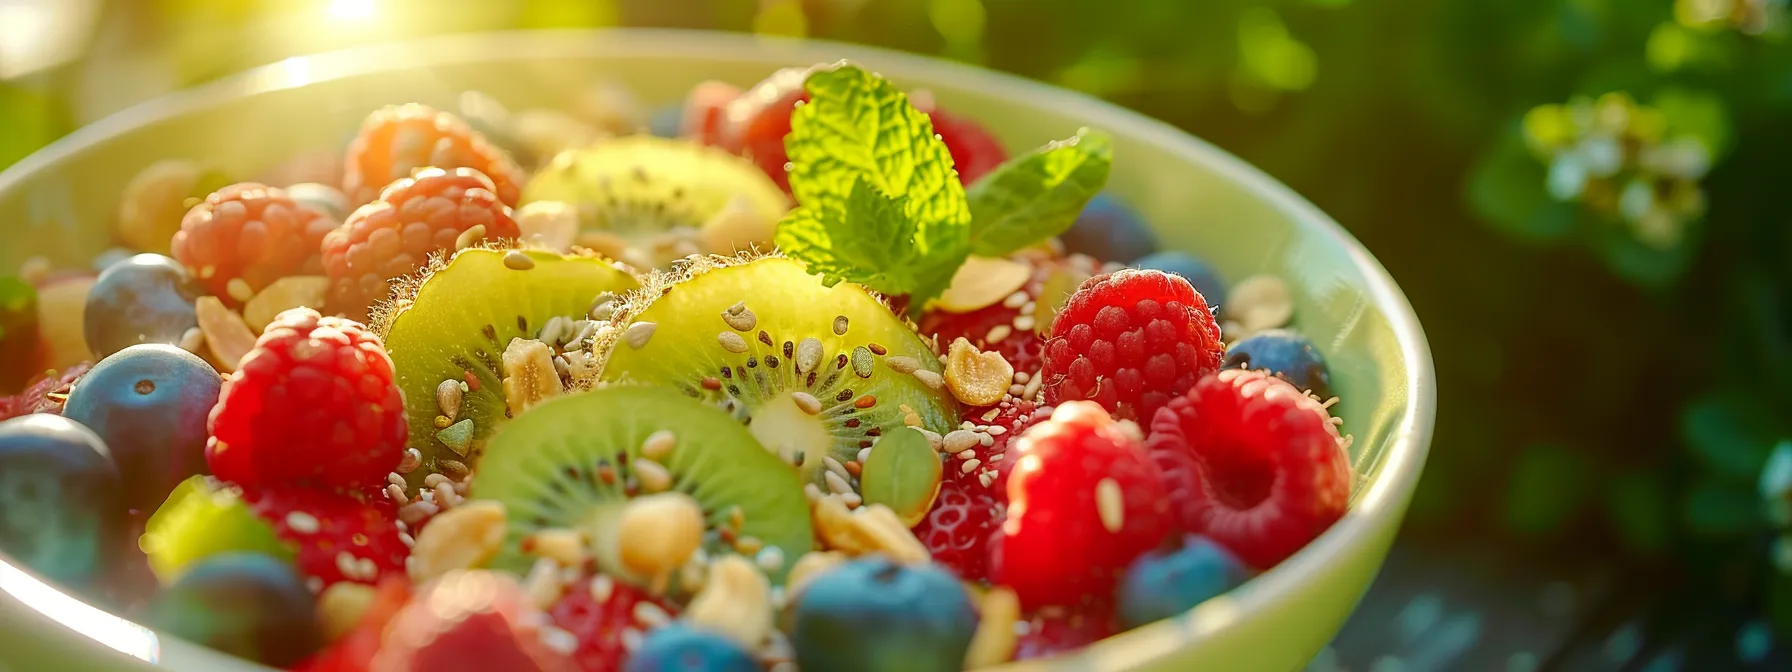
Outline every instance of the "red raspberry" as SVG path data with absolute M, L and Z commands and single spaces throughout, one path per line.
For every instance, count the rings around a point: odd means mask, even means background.
M 325 214 L 294 201 L 281 189 L 256 183 L 238 183 L 213 193 L 186 214 L 171 242 L 172 255 L 193 273 L 214 294 L 233 308 L 247 299 L 230 291 L 230 281 L 241 278 L 252 292 L 259 292 L 274 281 L 292 275 L 317 275 L 323 273 L 319 249 L 324 236 L 339 224 Z
M 1159 271 L 1126 269 L 1095 277 L 1083 283 L 1055 318 L 1053 337 L 1045 347 L 1045 400 L 1053 405 L 1070 400 L 1095 400 L 1119 418 L 1149 422 L 1159 407 L 1209 373 L 1219 370 L 1224 352 L 1219 330 L 1207 303 L 1184 278 Z
M 489 187 L 505 205 L 516 206 L 520 196 L 520 186 L 525 179 L 522 170 L 506 153 L 492 145 L 458 116 L 419 104 L 407 104 L 376 109 L 364 122 L 345 156 L 344 192 L 355 205 L 371 202 L 391 183 L 411 176 L 415 170 L 431 167 L 444 169 L 469 168 L 488 176 L 495 187 Z
M 621 669 L 631 649 L 625 643 L 625 637 L 638 637 L 658 624 L 637 619 L 638 612 L 651 612 L 655 606 L 669 618 L 677 616 L 675 607 L 650 595 L 641 589 L 600 574 L 572 586 L 548 611 L 554 625 L 572 634 L 578 642 L 576 649 L 570 654 L 577 668 L 585 672 L 615 672 Z
M 452 670 L 522 672 L 567 672 L 577 668 L 547 644 L 540 626 L 545 620 L 513 577 L 502 573 L 476 570 L 451 572 L 426 587 L 386 626 L 384 644 L 373 658 L 372 672 L 442 672 Z
M 1099 272 L 1100 263 L 1087 255 L 1075 254 L 1065 257 L 1030 252 L 1017 255 L 1013 259 L 1032 265 L 1033 277 L 1019 290 L 1026 298 L 1013 306 L 1006 300 L 966 313 L 955 313 L 935 308 L 924 314 L 917 327 L 921 334 L 935 337 L 938 343 L 949 344 L 962 336 L 983 351 L 998 351 L 1018 371 L 1037 376 L 1041 369 L 1041 353 L 1046 342 L 1037 323 L 1046 319 L 1053 297 L 1042 297 L 1048 284 L 1058 285 L 1064 281 L 1050 282 L 1058 276 L 1068 275 L 1077 283 Z M 1000 326 L 1008 326 L 1008 334 L 999 341 L 989 342 L 989 334 Z
M 1101 600 L 1072 609 L 1060 608 L 1043 609 L 1028 616 L 1024 621 L 1026 629 L 1019 635 L 1014 656 L 1014 660 L 1027 660 L 1083 648 L 1117 632 L 1115 612 L 1111 602 Z
M 1005 516 L 1004 504 L 993 491 L 980 485 L 966 486 L 962 482 L 947 480 L 942 486 L 934 507 L 925 519 L 914 528 L 914 533 L 929 551 L 934 561 L 952 570 L 962 579 L 968 581 L 983 581 L 988 579 L 989 544 Z
M 784 190 L 789 192 L 784 139 L 791 130 L 791 114 L 798 102 L 808 100 L 803 84 L 809 72 L 809 68 L 785 68 L 728 102 L 719 145 L 754 162 Z M 925 100 L 917 100 L 917 107 L 932 117 L 935 129 L 947 146 L 963 183 L 969 184 L 1007 159 L 1000 145 L 981 127 L 970 121 L 944 115 Z
M 711 80 L 699 83 L 688 95 L 684 105 L 680 131 L 682 136 L 706 145 L 722 145 L 727 106 L 742 93 L 738 87 L 723 82 Z
M 355 318 L 375 302 L 387 298 L 391 282 L 423 265 L 431 252 L 454 249 L 456 239 L 466 230 L 482 225 L 488 239 L 518 238 L 521 234 L 508 208 L 495 197 L 491 180 L 474 170 L 459 168 L 450 171 L 431 169 L 419 171 L 414 177 L 393 182 L 376 200 L 357 209 L 342 226 L 329 233 L 322 241 L 322 260 L 325 273 L 330 279 L 330 299 L 337 309 Z
M 378 338 L 358 322 L 322 316 L 310 308 L 294 308 L 278 315 L 243 359 L 239 369 L 226 380 L 209 420 L 211 433 L 205 454 L 213 475 L 248 489 L 286 484 L 361 489 L 378 486 L 401 461 L 408 433 L 400 391 L 394 383 L 392 365 Z
M 405 579 L 409 548 L 400 537 L 397 521 L 388 508 L 369 503 L 350 495 L 301 487 L 281 487 L 245 493 L 245 497 L 257 515 L 270 524 L 278 537 L 296 546 L 296 563 L 300 571 L 312 580 L 318 590 L 343 581 L 373 585 L 384 579 Z
M 992 556 L 992 575 L 996 583 L 1013 587 L 1024 606 L 1075 605 L 1092 596 L 1110 596 L 1120 573 L 1138 556 L 1155 547 L 1172 527 L 1171 516 L 1160 474 L 1136 436 L 1136 428 L 1124 427 L 1093 402 L 1068 402 L 1054 410 L 1050 418 L 1025 432 L 1004 460 L 1017 460 L 1007 485 L 1008 514 Z
M 76 383 L 92 365 L 84 362 L 70 367 L 60 373 L 52 371 L 35 379 L 20 394 L 10 397 L 0 397 L 0 420 L 36 413 L 60 414 L 67 397 Z
M 401 579 L 389 579 L 380 582 L 373 601 L 362 614 L 352 629 L 328 647 L 294 668 L 295 672 L 370 672 L 373 659 L 383 643 L 386 627 L 411 598 L 412 591 L 410 581 Z
M 1351 487 L 1351 470 L 1346 445 L 1325 407 L 1287 382 L 1261 372 L 1226 370 L 1205 378 L 1156 413 L 1147 450 L 1160 465 L 1179 525 L 1188 532 L 1207 535 L 1251 566 L 1267 570 L 1304 546 L 1340 518 L 1347 508 Z
M 1052 408 L 1038 406 L 1030 401 L 1006 399 L 996 405 L 970 409 L 962 416 L 975 426 L 974 432 L 991 434 L 992 444 L 986 447 L 979 443 L 968 448 L 974 458 L 979 460 L 978 466 L 967 472 L 961 465 L 970 458 L 947 462 L 944 477 L 946 481 L 960 483 L 969 491 L 988 491 L 1001 502 L 1006 503 L 1006 484 L 1015 460 L 1008 456 L 1009 448 L 1018 436 L 1033 425 L 1050 417 Z

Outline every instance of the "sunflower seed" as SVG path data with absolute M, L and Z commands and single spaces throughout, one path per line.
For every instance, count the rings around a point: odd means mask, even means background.
M 825 354 L 822 343 L 814 337 L 809 337 L 803 339 L 797 346 L 795 352 L 795 365 L 798 373 L 813 371 L 818 366 Z
M 733 353 L 745 353 L 748 349 L 748 343 L 737 333 L 724 331 L 719 333 L 718 340 L 722 348 Z
M 645 346 L 654 335 L 657 324 L 652 322 L 637 322 L 632 324 L 624 331 L 623 340 L 633 349 L 639 349 Z
M 911 373 L 919 369 L 920 365 L 919 361 L 912 357 L 904 356 L 891 356 L 885 360 L 885 364 L 891 369 L 904 374 Z

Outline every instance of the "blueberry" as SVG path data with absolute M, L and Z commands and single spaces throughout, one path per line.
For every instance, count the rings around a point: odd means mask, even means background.
M 186 332 L 197 326 L 194 304 L 201 292 L 184 267 L 173 259 L 155 254 L 140 254 L 110 267 L 100 274 L 87 299 L 84 311 L 84 338 L 95 356 L 102 358 L 131 345 L 142 343 L 179 344 Z
M 1322 400 L 1335 396 L 1330 384 L 1328 369 L 1323 355 L 1311 341 L 1293 331 L 1282 329 L 1273 329 L 1260 332 L 1237 342 L 1228 348 L 1223 364 L 1225 368 L 1265 370 L 1303 390 L 1311 392 Z
M 130 475 L 125 490 L 125 502 L 131 507 L 146 511 L 154 509 L 180 481 L 205 470 L 204 448 L 208 437 L 207 419 L 220 394 L 221 376 L 202 359 L 178 347 L 156 344 L 130 346 L 102 360 L 81 379 L 69 396 L 62 415 L 92 429 L 106 443 L 123 474 Z
M 214 556 L 192 566 L 149 604 L 148 621 L 159 630 L 221 651 L 269 665 L 285 667 L 297 662 L 321 648 L 322 640 L 314 597 L 291 567 L 281 561 L 265 555 L 253 553 L 233 553 Z
M 1130 263 L 1157 250 L 1156 237 L 1140 214 L 1131 207 L 1105 191 L 1092 198 L 1071 228 L 1060 237 L 1069 252 L 1081 252 L 1102 261 Z
M 733 641 L 724 636 L 678 624 L 671 624 L 651 631 L 625 665 L 624 672 L 761 672 L 762 668 L 754 657 Z
M 1226 290 L 1225 285 L 1212 267 L 1200 259 L 1181 251 L 1160 251 L 1138 259 L 1134 264 L 1137 268 L 1158 270 L 1175 274 L 1184 278 L 1201 294 L 1210 307 L 1221 305 L 1225 298 Z
M 39 373 L 39 312 L 37 294 L 33 286 L 17 278 L 0 278 L 0 393 L 12 391 L 24 385 L 33 376 Z
M 858 559 L 818 576 L 804 590 L 795 611 L 792 640 L 799 668 L 806 672 L 955 672 L 961 668 L 978 620 L 968 597 L 955 575 L 931 565 L 905 565 L 880 556 Z
M 119 496 L 121 477 L 104 442 L 88 428 L 58 415 L 32 414 L 0 422 L 0 549 L 53 581 L 78 586 L 100 575 L 110 555 L 105 550 L 122 537 L 126 511 Z
M 1189 536 L 1180 549 L 1154 551 L 1136 559 L 1123 575 L 1118 592 L 1118 610 L 1124 626 L 1133 628 L 1184 613 L 1203 602 L 1237 587 L 1250 577 L 1250 571 L 1229 552 L 1205 537 Z
M 649 124 L 650 131 L 653 135 L 666 138 L 679 138 L 681 134 L 684 106 L 682 102 L 662 107 L 651 116 Z

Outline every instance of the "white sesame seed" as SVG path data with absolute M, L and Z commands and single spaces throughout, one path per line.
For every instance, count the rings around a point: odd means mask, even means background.
M 925 369 L 917 369 L 910 374 L 926 386 L 931 389 L 936 391 L 942 388 L 944 381 L 943 377 L 939 374 Z
M 607 575 L 599 574 L 593 577 L 588 588 L 590 594 L 594 601 L 600 604 L 607 602 L 610 598 L 613 592 L 615 585 L 613 579 Z
M 395 472 L 393 472 L 388 474 L 387 480 L 388 484 L 402 486 L 406 484 L 406 481 L 403 476 Z
M 1041 390 L 1044 382 L 1044 376 L 1039 376 L 1031 378 L 1027 385 L 1023 399 L 1036 399 L 1040 390 Z
M 843 464 L 833 457 L 824 455 L 823 460 L 824 464 L 829 471 L 838 475 L 844 479 L 849 479 L 850 475 L 845 468 Z
M 625 650 L 631 653 L 639 649 L 642 643 L 643 636 L 641 631 L 631 628 L 625 628 L 621 634 L 621 642 Z
M 989 434 L 982 434 L 979 438 L 979 442 L 982 446 L 987 447 L 993 446 L 994 438 Z
M 783 568 L 785 560 L 784 552 L 778 546 L 767 546 L 758 552 L 755 557 L 756 564 L 762 569 L 768 572 L 776 572 Z
M 446 476 L 438 473 L 434 473 L 426 476 L 423 483 L 425 487 L 434 488 L 441 484 L 450 482 Z M 402 483 L 402 478 L 398 482 Z
M 822 499 L 824 495 L 817 484 L 811 482 L 804 485 L 805 496 L 812 502 Z
M 385 491 L 386 496 L 394 502 L 404 502 L 408 499 L 403 486 L 389 484 Z
M 1018 397 L 1024 393 L 1024 385 L 1018 384 L 1011 384 L 1008 389 L 1007 395 L 1011 397 Z
M 353 577 L 357 569 L 356 558 L 345 551 L 337 553 L 334 559 L 335 565 L 339 572 L 346 577 Z
M 912 373 L 920 368 L 920 362 L 912 357 L 899 355 L 885 358 L 885 365 L 899 373 Z
M 654 334 L 658 324 L 651 322 L 637 322 L 630 325 L 624 330 L 623 337 L 624 342 L 628 344 L 631 349 L 639 349 L 646 346 Z
M 1000 436 L 1008 432 L 1007 428 L 997 425 L 991 426 L 987 429 L 987 433 L 991 436 Z
M 1036 318 L 1031 315 L 1022 315 L 1016 317 L 1013 321 L 1013 326 L 1016 331 L 1023 332 L 1032 331 L 1036 325 Z
M 849 492 L 841 495 L 842 500 L 849 509 L 855 509 L 862 505 L 863 501 L 859 494 Z
M 1022 384 L 1028 383 L 1031 377 L 1031 374 L 1025 371 L 1017 370 L 1013 377 L 1014 382 Z
M 551 625 L 539 628 L 539 637 L 544 646 L 560 654 L 569 656 L 577 650 L 578 642 L 576 636 L 563 629 Z
M 1013 329 L 1010 325 L 1002 324 L 991 328 L 987 334 L 985 339 L 987 343 L 998 343 L 1005 339 L 1013 333 Z
M 1103 478 L 1098 482 L 1095 490 L 1097 510 L 1103 526 L 1109 533 L 1117 533 L 1124 527 L 1124 503 L 1123 494 L 1117 482 L 1111 478 Z
M 415 539 L 408 533 L 400 531 L 399 536 L 400 541 L 408 548 L 411 548 L 415 546 Z
M 1020 308 L 1020 313 L 1023 315 L 1031 315 L 1037 312 L 1037 304 L 1033 301 L 1029 301 Z
M 821 361 L 825 353 L 822 343 L 814 337 L 806 337 L 796 346 L 794 366 L 799 373 L 814 371 Z
M 931 447 L 936 451 L 942 449 L 943 445 L 943 438 L 939 434 L 923 428 L 919 430 L 928 441 Z M 863 462 L 866 460 L 859 460 Z
M 809 415 L 817 415 L 822 409 L 820 401 L 810 393 L 801 391 L 793 391 L 790 395 L 795 404 L 805 413 Z
M 943 445 L 946 452 L 958 453 L 966 450 L 979 443 L 978 435 L 966 428 L 953 431 L 943 437 Z
M 981 464 L 981 460 L 974 458 L 963 461 L 960 469 L 962 474 L 969 474 L 975 471 Z
M 635 474 L 645 492 L 652 493 L 661 492 L 669 489 L 672 483 L 672 477 L 668 469 L 656 461 L 646 458 L 636 459 L 632 464 Z
M 994 478 L 993 472 L 985 471 L 978 474 L 978 479 L 981 485 L 987 488 L 992 486 Z
M 955 458 L 962 460 L 968 460 L 976 457 L 976 452 L 972 449 L 967 449 L 955 454 Z
M 316 533 L 319 529 L 319 522 L 315 517 L 308 513 L 300 511 L 293 511 L 286 514 L 285 521 L 290 529 L 296 532 L 307 535 Z
M 1018 309 L 1031 299 L 1025 291 L 1015 291 L 1003 299 L 1002 305 L 1007 308 L 1014 309 Z
M 641 451 L 642 455 L 652 460 L 662 460 L 672 452 L 676 444 L 676 435 L 670 430 L 659 430 L 651 434 L 644 440 Z
M 825 471 L 823 474 L 828 487 L 830 491 L 836 494 L 842 494 L 851 492 L 851 488 L 848 482 L 837 474 L 831 471 Z
M 997 453 L 989 457 L 987 461 L 992 463 L 1002 461 L 1005 457 L 1005 453 Z
M 226 285 L 227 294 L 239 303 L 245 303 L 254 297 L 254 290 L 243 278 L 237 277 L 229 280 Z
M 718 334 L 718 342 L 723 349 L 736 354 L 747 352 L 748 344 L 738 333 L 725 331 Z
M 434 487 L 435 496 L 434 501 L 439 505 L 445 507 L 451 507 L 457 505 L 460 501 L 460 496 L 454 490 L 450 483 L 444 482 Z
M 652 602 L 642 601 L 635 604 L 632 615 L 637 622 L 650 629 L 659 627 L 668 624 L 671 620 L 670 615 L 662 608 Z
M 871 447 L 861 448 L 857 455 L 857 461 L 862 464 L 866 463 L 869 459 L 872 449 Z

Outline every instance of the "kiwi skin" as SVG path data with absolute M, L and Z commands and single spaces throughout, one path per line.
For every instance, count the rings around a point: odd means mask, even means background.
M 617 309 L 608 328 L 600 329 L 592 351 L 604 360 L 597 378 L 607 382 L 667 385 L 720 406 L 750 427 L 761 442 L 792 464 L 801 459 L 800 469 L 816 486 L 839 491 L 826 475 L 825 455 L 855 471 L 851 463 L 880 436 L 908 424 L 942 435 L 957 425 L 960 408 L 944 390 L 930 390 L 917 380 L 883 365 L 884 355 L 877 355 L 870 375 L 895 377 L 878 379 L 881 391 L 871 394 L 849 368 L 836 386 L 832 380 L 815 387 L 816 377 L 812 373 L 808 389 L 828 390 L 819 418 L 819 429 L 831 436 L 827 450 L 815 449 L 824 440 L 804 430 L 805 424 L 790 425 L 795 408 L 759 407 L 751 411 L 733 400 L 742 394 L 722 381 L 706 381 L 700 390 L 697 376 L 685 377 L 710 365 L 727 377 L 727 359 L 746 357 L 745 365 L 733 367 L 742 374 L 756 364 L 750 354 L 723 352 L 716 342 L 718 332 L 727 330 L 711 295 L 685 307 L 695 320 L 678 319 L 678 326 L 656 325 L 647 348 L 660 348 L 637 359 L 626 339 L 629 326 L 645 317 L 665 321 L 665 315 L 648 315 L 657 301 L 666 300 L 683 285 L 711 273 L 759 263 L 787 266 L 790 270 L 765 271 L 775 277 L 791 277 L 814 286 L 792 287 L 787 294 L 800 302 L 812 298 L 825 303 L 847 291 L 863 295 L 837 310 L 855 315 L 845 335 L 832 330 L 833 310 L 821 304 L 805 315 L 782 320 L 763 306 L 753 307 L 753 294 L 774 292 L 765 286 L 740 287 L 741 297 L 761 315 L 757 341 L 751 332 L 741 332 L 752 352 L 766 357 L 755 373 L 780 381 L 791 373 L 790 355 L 769 344 L 784 340 L 783 350 L 806 337 L 818 337 L 827 349 L 820 372 L 825 376 L 838 372 L 847 354 L 879 340 L 889 356 L 907 355 L 922 368 L 939 374 L 942 366 L 931 342 L 915 333 L 913 325 L 891 311 L 887 299 L 855 285 L 823 286 L 819 277 L 807 274 L 797 261 L 774 254 L 743 253 L 733 256 L 693 256 L 680 261 L 671 271 L 655 273 Z M 779 396 L 759 396 L 743 375 L 736 378 L 747 396 L 777 405 Z M 671 372 L 653 362 L 693 362 L 690 371 Z M 842 479 L 855 492 L 860 489 L 858 476 Z M 804 436 L 779 446 L 777 436 Z M 798 391 L 788 381 L 777 384 L 781 391 Z M 746 280 L 764 283 L 768 277 L 756 274 Z M 662 339 L 680 339 L 675 347 L 659 343 Z M 872 406 L 856 406 L 854 396 Z M 627 352 L 627 365 L 618 361 Z M 860 324 L 870 318 L 877 325 Z
M 554 316 L 581 320 L 599 292 L 624 292 L 638 285 L 630 269 L 582 249 L 566 255 L 499 242 L 432 256 L 425 268 L 395 284 L 393 299 L 376 306 L 373 323 L 394 362 L 395 380 L 404 395 L 410 431 L 409 445 L 423 456 L 420 467 L 404 475 L 410 492 L 415 492 L 429 473 L 441 473 L 457 481 L 473 466 L 492 432 L 510 417 L 503 396 L 501 357 L 512 338 L 535 338 Z M 438 403 L 437 386 L 450 378 L 464 381 L 460 411 L 450 419 Z M 443 442 L 438 433 L 471 420 L 467 445 L 460 451 Z M 473 313 L 486 312 L 484 328 L 467 326 L 463 343 L 446 342 L 459 321 L 473 324 Z M 503 261 L 506 255 L 520 252 L 533 262 L 527 270 L 512 270 Z M 464 295 L 469 284 L 493 294 L 482 298 Z M 416 312 L 443 305 L 451 312 L 435 315 Z M 458 270 L 490 276 L 464 279 L 451 274 Z M 467 255 L 478 255 L 461 264 L 455 263 Z M 430 284 L 435 277 L 450 284 Z
M 675 435 L 672 449 L 655 460 L 671 474 L 670 490 L 689 494 L 702 506 L 706 524 L 704 551 L 710 555 L 744 550 L 737 542 L 750 539 L 782 551 L 783 564 L 768 573 L 779 582 L 794 561 L 814 546 L 808 499 L 796 475 L 723 412 L 664 387 L 610 386 L 548 400 L 504 427 L 494 437 L 469 494 L 474 498 L 502 501 L 510 518 L 505 546 L 492 566 L 526 572 L 535 560 L 522 550 L 530 534 L 545 529 L 574 529 L 588 534 L 599 569 L 616 577 L 646 583 L 619 566 L 618 549 L 628 541 L 615 539 L 614 528 L 627 498 L 648 492 L 639 476 L 647 437 L 666 430 Z

